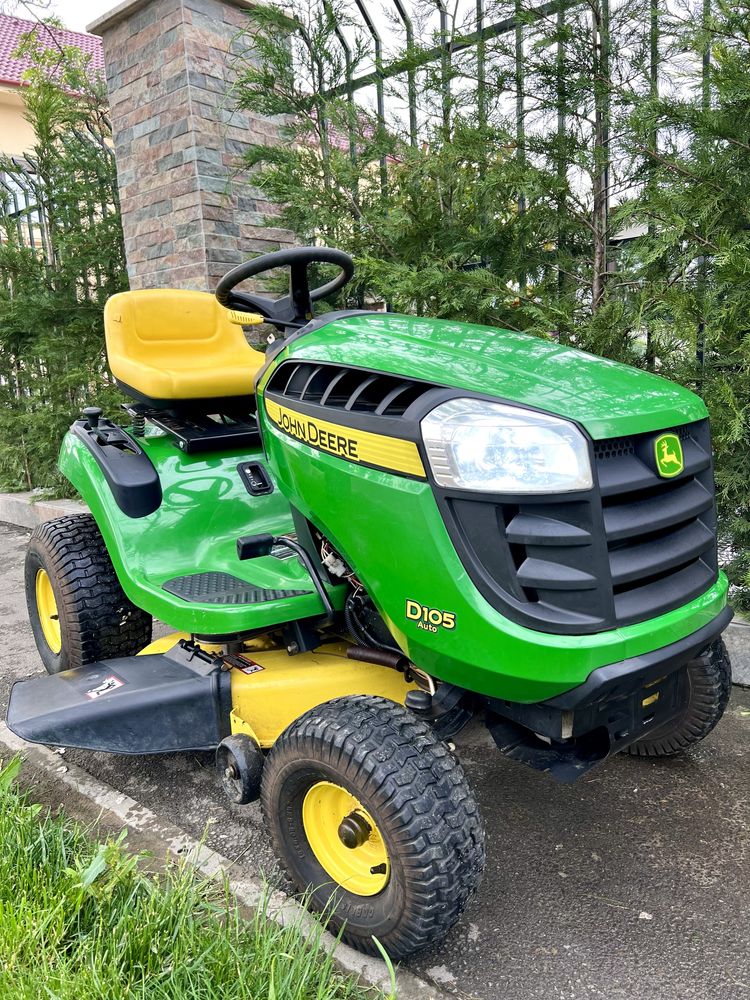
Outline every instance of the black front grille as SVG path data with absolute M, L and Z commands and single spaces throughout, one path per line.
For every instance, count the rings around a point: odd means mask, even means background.
M 661 614 L 686 603 L 706 590 L 717 578 L 716 525 L 710 439 L 708 421 L 703 421 L 677 429 L 684 455 L 684 471 L 673 479 L 662 479 L 654 469 L 653 450 L 654 434 L 639 435 L 631 439 L 633 451 L 619 456 L 606 455 L 595 447 L 597 472 L 609 558 L 609 566 L 616 624 L 628 624 Z
M 269 381 L 267 390 L 276 396 L 342 411 L 399 417 L 417 400 L 434 388 L 433 384 L 403 377 L 336 364 L 308 362 L 286 362 L 280 366 Z
M 583 634 L 643 621 L 675 609 L 703 593 L 717 578 L 716 532 L 713 479 L 708 421 L 701 421 L 677 429 L 683 449 L 684 471 L 674 479 L 663 479 L 657 474 L 653 452 L 657 432 L 594 442 L 592 449 L 595 483 L 591 492 L 534 498 L 500 497 L 445 490 L 436 493 L 459 554 L 478 588 L 491 603 L 513 620 L 539 630 Z

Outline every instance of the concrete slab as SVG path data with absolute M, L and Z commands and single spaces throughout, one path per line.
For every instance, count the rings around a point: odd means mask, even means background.
M 714 733 L 694 751 L 675 759 L 652 762 L 618 756 L 573 786 L 557 786 L 548 778 L 501 758 L 478 726 L 463 735 L 458 750 L 478 796 L 488 828 L 488 869 L 478 897 L 445 944 L 406 963 L 407 968 L 445 991 L 479 1000 L 590 1000 L 739 1000 L 750 997 L 750 766 L 750 692 L 736 687 L 728 711 Z M 257 805 L 233 807 L 220 794 L 209 755 L 151 757 L 138 760 L 69 750 L 63 758 L 174 823 L 198 840 L 206 832 L 206 847 L 234 860 L 237 877 L 278 876 Z M 0 525 L 0 702 L 3 712 L 12 680 L 42 671 L 26 617 L 22 587 L 22 564 L 27 532 Z
M 43 499 L 43 494 L 33 492 L 0 493 L 0 522 L 5 522 L 19 527 L 32 528 L 44 521 L 61 517 L 67 514 L 86 512 L 88 508 L 80 502 L 71 500 L 49 500 Z
M 733 679 L 734 683 L 750 688 L 750 623 L 735 618 L 726 631 L 724 637 L 732 661 Z

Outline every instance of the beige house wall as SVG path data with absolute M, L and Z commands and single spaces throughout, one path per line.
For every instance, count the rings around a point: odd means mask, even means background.
M 33 130 L 24 117 L 25 109 L 21 89 L 16 87 L 0 87 L 0 153 L 8 155 L 19 155 L 30 150 L 34 144 L 34 137 Z

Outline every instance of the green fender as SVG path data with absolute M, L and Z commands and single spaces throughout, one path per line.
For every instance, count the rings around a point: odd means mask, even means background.
M 294 531 L 290 505 L 276 486 L 270 495 L 250 496 L 237 473 L 238 463 L 263 459 L 262 451 L 227 451 L 190 457 L 179 450 L 170 437 L 152 433 L 138 440 L 158 471 L 164 499 L 154 514 L 131 519 L 120 510 L 93 456 L 79 439 L 68 432 L 62 444 L 58 465 L 89 507 L 101 531 L 121 585 L 130 601 L 177 630 L 202 635 L 226 635 L 320 614 L 323 608 L 306 571 L 297 558 L 262 557 L 241 562 L 237 557 L 236 539 L 244 535 L 260 533 L 282 534 Z M 162 588 L 172 578 L 208 572 L 227 573 L 259 588 L 274 590 L 304 590 L 307 594 L 250 605 L 224 605 L 188 602 Z M 341 587 L 331 589 L 332 601 L 341 600 Z

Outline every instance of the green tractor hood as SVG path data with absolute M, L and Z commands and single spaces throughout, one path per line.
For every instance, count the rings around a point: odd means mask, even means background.
M 707 413 L 703 402 L 692 392 L 661 377 L 532 336 L 494 328 L 446 320 L 420 318 L 388 313 L 373 313 L 333 319 L 312 330 L 288 343 L 283 355 L 306 360 L 344 364 L 415 378 L 489 395 L 560 415 L 581 424 L 595 440 L 646 432 L 704 419 Z

